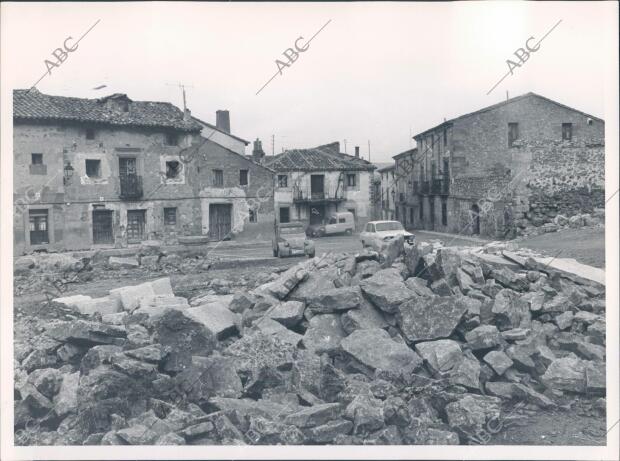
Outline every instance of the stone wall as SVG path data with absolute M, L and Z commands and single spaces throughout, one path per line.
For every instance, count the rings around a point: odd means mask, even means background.
M 604 181 L 605 167 L 604 141 L 594 140 L 574 142 L 564 142 L 556 140 L 546 141 L 522 141 L 518 147 L 520 156 L 528 159 L 527 182 L 520 195 L 527 197 L 529 209 L 522 217 L 527 221 L 525 225 L 539 226 L 552 222 L 557 215 L 568 217 L 586 213 L 593 213 L 596 208 L 603 208 L 605 201 Z

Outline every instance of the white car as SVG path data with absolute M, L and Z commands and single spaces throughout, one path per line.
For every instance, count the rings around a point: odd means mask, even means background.
M 405 230 L 400 222 L 396 221 L 373 221 L 368 222 L 364 230 L 360 235 L 361 242 L 363 248 L 369 246 L 376 249 L 380 247 L 382 242 L 388 241 L 398 236 L 404 236 L 405 242 L 413 245 L 415 238 L 415 236 Z

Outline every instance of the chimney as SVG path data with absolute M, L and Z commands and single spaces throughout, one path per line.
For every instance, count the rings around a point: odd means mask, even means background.
M 216 113 L 216 126 L 218 129 L 227 133 L 230 133 L 230 116 L 228 110 L 217 110 Z
M 355 157 L 358 158 L 359 158 L 360 155 L 359 150 L 360 149 L 359 146 L 355 146 Z
M 256 163 L 262 164 L 263 160 L 265 156 L 265 153 L 262 148 L 262 143 L 258 138 L 253 142 L 252 160 Z
M 185 108 L 183 116 L 183 120 L 187 122 L 188 121 L 190 121 L 192 117 L 191 115 L 191 111 L 187 108 Z

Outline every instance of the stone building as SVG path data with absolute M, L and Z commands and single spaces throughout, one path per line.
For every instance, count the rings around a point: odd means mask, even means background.
M 340 144 L 335 142 L 314 148 L 288 150 L 278 155 L 266 159 L 265 164 L 276 172 L 275 194 L 274 198 L 277 222 L 301 221 L 307 225 L 323 223 L 329 214 L 336 211 L 349 211 L 354 214 L 358 230 L 370 220 L 371 212 L 372 179 L 375 166 L 360 157 L 357 146 L 355 157 L 340 152 Z
M 227 143 L 233 144 L 232 136 L 219 127 L 209 126 L 211 138 L 200 136 L 206 125 L 169 103 L 132 100 L 122 93 L 98 99 L 88 99 L 46 95 L 35 90 L 14 90 L 13 115 L 14 131 L 14 241 L 16 254 L 38 250 L 71 250 L 104 247 L 123 247 L 148 239 L 158 239 L 174 244 L 183 236 L 204 236 L 220 239 L 227 224 L 225 218 L 218 219 L 222 224 L 214 234 L 203 214 L 210 212 L 209 198 L 231 192 L 226 186 L 235 178 L 239 196 L 252 197 L 260 185 L 273 189 L 272 172 L 227 147 Z M 216 163 L 227 182 L 217 183 L 217 194 L 209 186 Z M 230 236 L 243 231 L 243 227 L 233 218 L 231 209 Z M 261 215 L 247 213 L 247 221 L 252 221 Z M 218 217 L 227 213 L 218 211 Z
M 396 195 L 395 164 L 391 164 L 378 170 L 381 180 L 381 207 L 382 211 L 381 220 L 391 220 L 395 219 L 395 206 L 394 206 Z
M 556 214 L 586 212 L 603 205 L 604 169 L 604 120 L 533 93 L 528 93 L 450 120 L 416 135 L 417 151 L 412 159 L 400 153 L 397 157 L 406 164 L 407 178 L 399 178 L 399 187 L 406 189 L 411 188 L 411 197 L 405 196 L 405 205 L 409 210 L 406 221 L 407 227 L 456 233 L 479 234 L 496 237 L 510 236 L 526 226 L 538 226 L 550 221 Z M 547 196 L 543 204 L 539 199 L 549 191 L 549 184 L 553 185 L 553 196 Z M 579 204 L 578 209 L 566 203 Z M 566 197 L 579 198 L 572 202 Z

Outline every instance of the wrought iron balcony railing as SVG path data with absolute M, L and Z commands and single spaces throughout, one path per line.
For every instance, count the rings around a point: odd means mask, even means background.
M 120 175 L 120 199 L 138 199 L 142 198 L 143 194 L 143 190 L 142 177 L 137 175 Z

